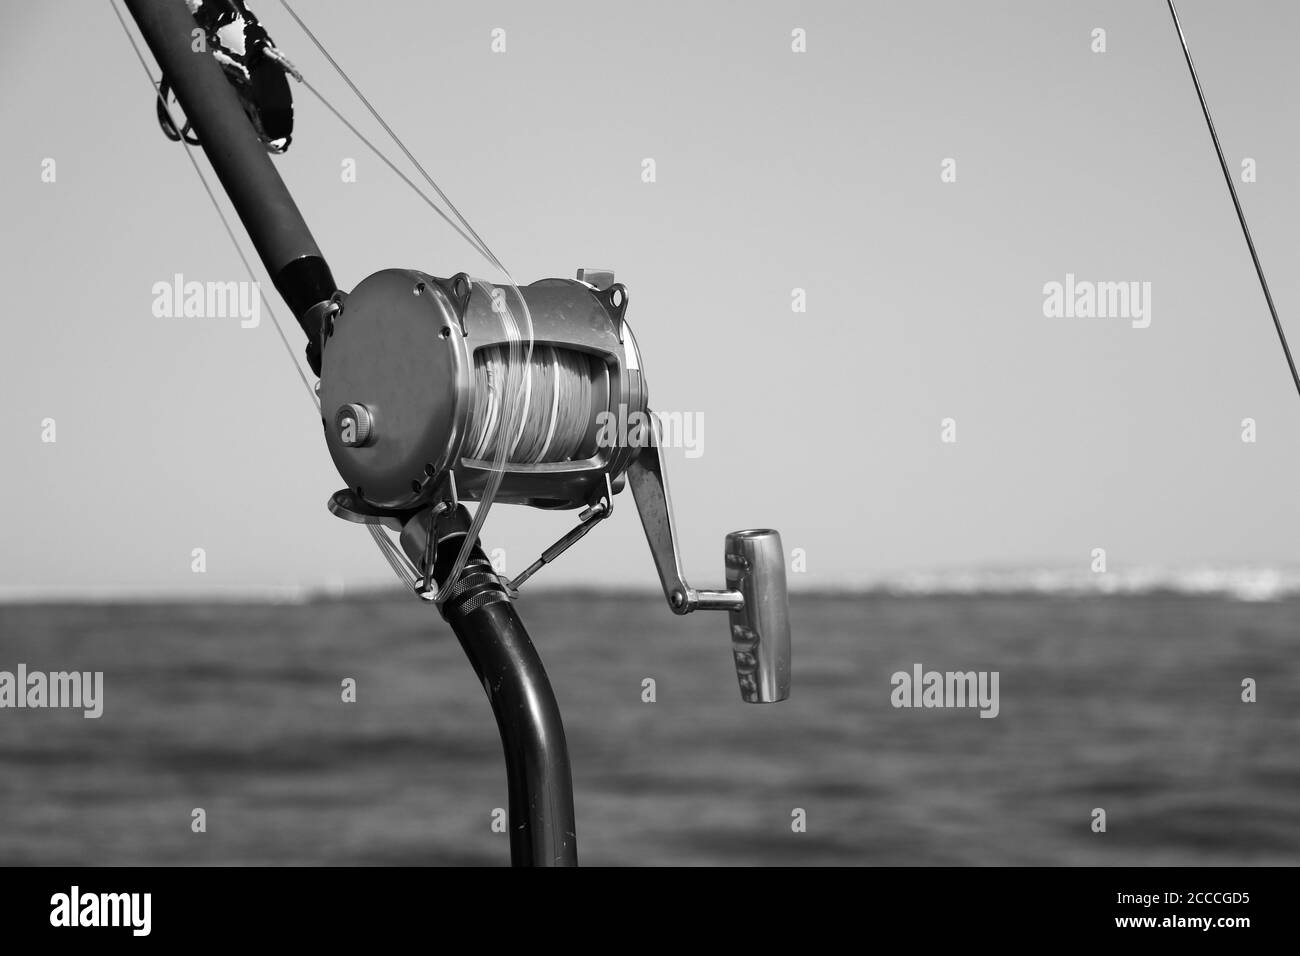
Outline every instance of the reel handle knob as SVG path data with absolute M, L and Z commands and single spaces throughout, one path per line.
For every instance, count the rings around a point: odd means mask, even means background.
M 748 703 L 768 703 L 786 700 L 791 694 L 791 642 L 785 560 L 779 532 L 768 529 L 734 531 L 726 536 L 724 552 L 727 589 L 743 596 L 743 604 L 729 610 L 734 660 L 742 698 Z

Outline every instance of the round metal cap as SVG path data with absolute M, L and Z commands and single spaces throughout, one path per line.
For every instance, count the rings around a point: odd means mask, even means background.
M 350 403 L 341 407 L 335 415 L 335 425 L 342 443 L 345 447 L 363 447 L 371 443 L 374 436 L 373 417 L 364 405 L 356 403 Z

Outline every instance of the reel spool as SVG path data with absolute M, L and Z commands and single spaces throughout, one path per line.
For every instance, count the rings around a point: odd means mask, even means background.
M 719 590 L 695 589 L 683 577 L 656 420 L 648 409 L 648 392 L 635 339 L 626 321 L 627 292 L 608 272 L 580 271 L 577 280 L 544 279 L 523 287 L 475 281 L 463 273 L 446 280 L 413 270 L 389 269 L 367 277 L 350 295 L 337 295 L 322 328 L 322 363 L 319 394 L 327 446 L 347 488 L 332 497 L 329 510 L 347 520 L 367 524 L 396 573 L 424 597 L 443 603 L 476 540 L 478 527 L 493 500 L 547 509 L 582 509 L 578 524 L 504 588 L 511 598 L 525 581 L 611 514 L 615 496 L 630 483 L 668 604 L 676 614 L 711 608 L 729 612 L 735 664 L 743 700 L 773 702 L 790 696 L 790 641 L 784 555 L 777 531 L 753 530 L 728 534 L 724 553 L 727 588 Z M 440 539 L 439 519 L 460 511 L 465 500 L 481 502 L 473 527 L 455 531 L 465 541 L 456 566 L 437 595 L 432 591 L 433 556 Z M 626 433 L 608 422 L 649 422 Z M 399 533 L 399 550 L 380 528 Z

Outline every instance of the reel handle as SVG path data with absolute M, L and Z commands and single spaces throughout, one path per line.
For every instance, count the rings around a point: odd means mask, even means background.
M 790 694 L 791 672 L 791 642 L 785 560 L 779 532 L 768 529 L 734 531 L 725 538 L 726 581 L 729 589 L 738 592 L 743 598 L 742 606 L 731 610 L 731 631 L 734 660 L 742 698 L 750 703 L 768 703 L 787 699 Z
M 734 660 L 742 699 L 751 703 L 770 703 L 787 699 L 790 695 L 791 645 L 784 554 L 778 532 L 766 529 L 733 532 L 727 536 L 725 546 L 726 590 L 694 589 L 684 580 L 669 493 L 660 446 L 657 420 L 651 414 L 652 434 L 626 473 L 668 603 L 675 614 L 685 614 L 697 610 L 724 610 L 729 611 Z

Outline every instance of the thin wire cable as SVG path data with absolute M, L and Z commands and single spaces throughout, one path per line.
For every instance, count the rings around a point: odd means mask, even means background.
M 183 143 L 185 154 L 195 171 L 239 257 L 250 279 L 258 289 L 259 296 L 271 319 L 276 332 L 309 396 L 315 414 L 319 416 L 320 408 L 319 399 L 301 367 L 273 309 L 270 304 L 236 235 L 192 152 L 192 147 Z M 118 8 L 116 0 L 109 0 L 112 9 L 145 73 L 150 86 L 161 103 L 164 111 L 174 128 L 179 129 L 153 77 L 142 52 Z
M 1230 195 L 1281 345 L 1298 394 L 1300 394 L 1300 377 L 1259 258 L 1236 188 L 1235 183 L 1218 136 L 1173 0 L 1166 0 L 1178 34 L 1189 70 Z

